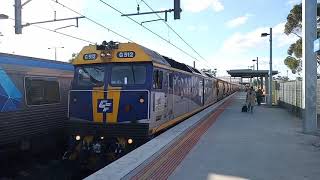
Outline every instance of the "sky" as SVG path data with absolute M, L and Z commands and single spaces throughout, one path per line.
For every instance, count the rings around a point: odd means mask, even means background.
M 27 26 L 22 29 L 23 33 L 19 35 L 14 34 L 14 0 L 0 0 L 0 14 L 7 14 L 10 19 L 0 21 L 0 52 L 50 59 L 54 59 L 54 47 L 57 47 L 57 60 L 62 61 L 68 61 L 74 53 L 79 52 L 82 48 L 90 43 L 100 43 L 105 40 L 110 41 L 128 42 L 130 40 L 156 51 L 161 54 L 190 65 L 195 61 L 198 69 L 206 68 L 217 69 L 217 76 L 227 76 L 226 70 L 235 69 L 245 69 L 256 64 L 253 59 L 259 58 L 259 69 L 269 69 L 269 37 L 260 37 L 261 33 L 265 32 L 269 33 L 269 27 L 273 28 L 273 69 L 279 71 L 281 76 L 286 76 L 288 68 L 282 63 L 287 56 L 287 50 L 291 43 L 295 42 L 298 38 L 293 35 L 288 36 L 283 33 L 287 15 L 295 4 L 301 3 L 301 0 L 243 0 L 239 1 L 231 0 L 181 0 L 182 11 L 180 20 L 173 20 L 173 14 L 169 13 L 167 22 L 196 52 L 187 45 L 171 30 L 161 21 L 144 23 L 144 26 L 152 30 L 166 40 L 161 39 L 104 4 L 99 0 L 59 0 L 60 3 L 100 24 L 98 25 L 85 18 L 79 20 L 79 27 L 74 26 L 57 30 L 55 31 L 73 36 L 87 41 L 72 38 L 33 26 Z M 56 19 L 81 16 L 54 2 L 56 0 L 32 0 L 22 8 L 22 24 L 41 21 L 52 20 L 56 10 Z M 136 13 L 138 3 L 142 12 L 151 11 L 144 2 L 155 10 L 173 9 L 173 0 L 102 0 L 125 13 Z M 59 28 L 76 24 L 75 20 L 42 24 L 37 26 L 53 30 Z M 145 15 L 131 17 L 139 23 L 159 18 L 155 15 Z M 288 74 L 291 79 L 295 77 L 289 69 Z M 111 32 L 116 31 L 126 39 Z M 169 42 L 183 50 L 183 52 L 167 42 Z M 161 14 L 162 19 L 165 14 Z

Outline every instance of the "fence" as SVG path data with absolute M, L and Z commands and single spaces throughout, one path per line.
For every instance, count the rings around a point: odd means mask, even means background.
M 287 108 L 293 112 L 297 114 L 295 115 L 301 116 L 302 106 L 302 96 L 303 98 L 302 91 L 302 81 L 296 80 L 297 81 L 279 82 L 273 82 L 274 84 L 273 93 L 274 91 L 273 102 L 276 104 L 278 104 Z M 317 83 L 317 100 L 316 98 L 317 104 L 317 114 L 320 114 L 320 80 L 318 80 Z

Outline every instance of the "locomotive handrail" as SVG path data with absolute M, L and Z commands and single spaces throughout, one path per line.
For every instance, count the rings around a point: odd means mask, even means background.
M 72 91 L 77 92 L 94 92 L 92 91 L 97 92 L 113 92 L 118 91 L 139 92 L 143 91 L 148 93 L 148 108 L 147 117 L 149 121 L 150 117 L 150 91 L 146 89 L 140 89 L 128 90 L 115 89 L 111 90 L 106 90 L 108 91 L 102 90 L 69 90 L 68 95 L 68 116 L 66 117 L 71 118 L 69 117 L 70 111 L 70 94 Z

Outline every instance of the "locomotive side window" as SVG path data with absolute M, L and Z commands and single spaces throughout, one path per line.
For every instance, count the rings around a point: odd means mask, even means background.
M 94 86 L 99 87 L 104 85 L 104 67 L 102 66 L 98 66 L 94 67 L 80 67 L 77 69 L 78 85 L 85 86 Z
M 127 85 L 140 84 L 144 84 L 146 80 L 146 67 L 141 65 L 116 65 L 118 66 L 113 66 L 111 71 L 111 84 L 116 85 Z
M 60 101 L 60 94 L 59 85 L 58 81 L 54 80 L 50 80 L 40 79 L 36 78 L 36 79 L 30 77 L 26 77 L 25 80 L 25 87 L 26 101 L 27 105 L 37 105 L 50 104 L 59 103 Z
M 154 70 L 153 73 L 153 88 L 156 89 L 162 89 L 163 73 L 163 71 L 159 70 Z
M 173 88 L 173 74 L 171 72 L 169 75 L 169 87 L 172 88 Z

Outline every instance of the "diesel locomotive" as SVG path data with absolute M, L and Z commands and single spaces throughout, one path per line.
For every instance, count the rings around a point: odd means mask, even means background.
M 85 46 L 73 61 L 75 72 L 69 96 L 69 118 L 66 129 L 70 137 L 70 147 L 64 158 L 75 159 L 85 152 L 89 154 L 102 154 L 107 152 L 122 153 L 144 142 L 156 134 L 178 123 L 238 90 L 238 85 L 221 80 L 185 64 L 176 61 L 147 48 L 135 43 L 104 42 L 100 45 L 91 45 Z

